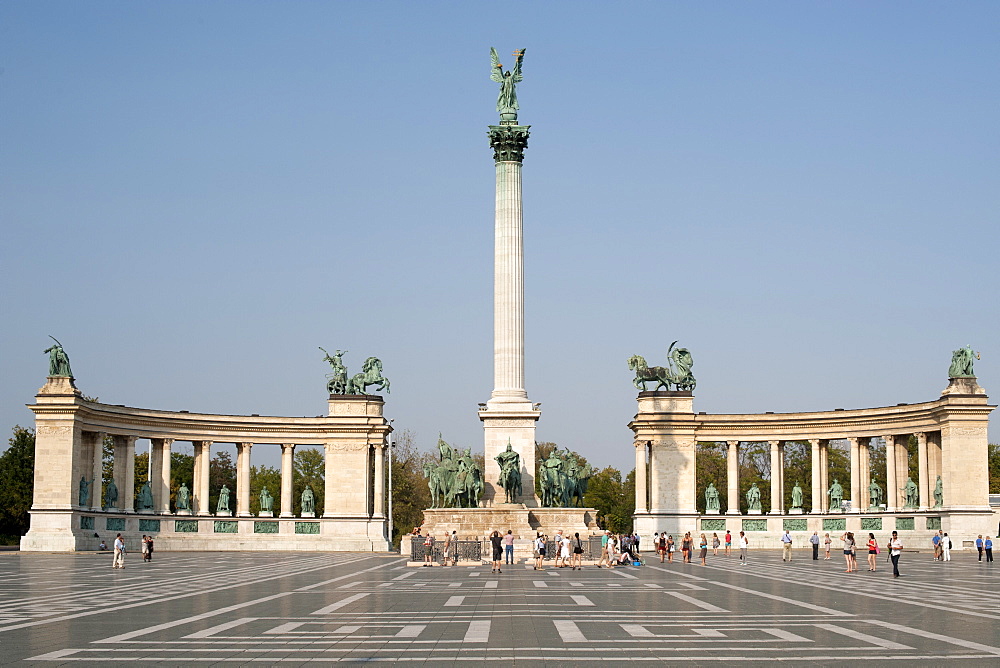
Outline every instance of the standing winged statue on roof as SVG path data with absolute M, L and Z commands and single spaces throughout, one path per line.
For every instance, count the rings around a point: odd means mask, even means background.
M 497 102 L 497 111 L 502 114 L 506 113 L 513 114 L 516 120 L 516 112 L 519 108 L 516 93 L 516 84 L 521 82 L 523 78 L 521 71 L 525 49 L 520 49 L 514 52 L 515 60 L 514 68 L 505 72 L 495 48 L 491 47 L 491 60 L 492 64 L 491 79 L 496 82 L 501 84 Z

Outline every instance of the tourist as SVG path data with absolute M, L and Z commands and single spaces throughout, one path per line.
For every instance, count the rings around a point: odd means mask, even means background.
M 713 533 L 712 542 L 713 556 L 718 556 L 718 550 L 720 546 L 720 540 L 716 533 Z
M 100 541 L 99 548 L 97 548 L 101 551 L 107 551 L 107 547 L 106 543 L 103 539 Z
M 456 546 L 453 541 L 456 532 L 454 530 L 451 535 L 446 533 L 446 539 L 443 552 L 443 565 L 447 567 L 451 566 L 453 564 L 452 557 L 452 551 Z
M 708 546 L 708 540 L 706 534 L 702 533 L 700 537 L 700 541 L 699 545 L 701 565 L 706 565 L 706 561 Z
M 608 564 L 609 562 L 608 555 L 608 545 L 610 541 L 610 531 L 606 531 L 602 534 L 601 541 L 602 546 L 601 551 L 601 556 L 597 565 L 598 568 L 602 568 L 602 564 Z
M 947 532 L 945 532 L 941 540 L 941 549 L 942 561 L 948 562 L 951 560 L 950 553 L 952 547 L 952 543 L 949 537 Z
M 124 559 L 126 552 L 124 542 L 120 533 L 118 533 L 114 542 L 113 568 L 124 568 Z
M 666 543 L 667 555 L 667 563 L 672 563 L 673 556 L 675 551 L 675 542 L 671 534 L 667 539 Z
M 893 578 L 899 578 L 898 562 L 903 546 L 899 539 L 896 531 L 892 531 L 892 536 L 888 546 L 890 550 L 890 558 L 893 565 Z
M 576 532 L 572 541 L 572 570 L 582 570 L 582 555 L 584 551 L 580 534 Z
M 740 565 L 743 566 L 747 565 L 747 553 L 749 545 L 749 542 L 744 532 L 740 531 L 739 533 L 738 546 L 740 553 Z
M 639 534 L 636 530 L 633 537 L 634 550 L 637 555 L 640 550 L 640 545 L 641 539 Z
M 937 534 L 934 535 L 932 539 L 933 551 L 933 560 L 940 560 L 941 556 L 942 531 L 940 529 Z
M 154 547 L 154 543 L 153 536 L 149 535 L 147 538 L 147 561 L 151 562 L 153 558 Z
M 562 555 L 562 550 L 561 550 L 563 538 L 563 530 L 559 529 L 554 538 L 555 547 L 554 548 L 554 566 L 557 568 L 563 567 L 564 563 L 561 566 L 560 562 Z
M 825 533 L 824 540 L 823 540 L 825 552 L 825 556 L 824 560 L 831 560 L 831 546 L 832 540 L 829 533 Z
M 560 552 L 560 557 L 562 561 L 562 567 L 572 567 L 570 562 L 572 557 L 571 550 L 571 539 L 563 532 L 560 545 L 558 545 Z
M 731 552 L 732 538 L 731 532 L 727 529 L 725 536 L 725 556 L 731 556 Z
M 514 538 L 512 534 L 512 530 L 508 530 L 508 532 L 504 535 L 503 539 L 505 555 L 505 565 L 514 565 Z
M 856 571 L 855 562 L 855 541 L 853 532 L 847 532 L 840 538 L 844 543 L 843 551 L 847 568 L 845 572 L 849 573 Z
M 613 534 L 609 537 L 608 546 L 608 568 L 614 568 L 620 544 L 617 536 Z
M 431 567 L 433 560 L 433 553 L 434 539 L 431 533 L 428 532 L 423 542 L 424 550 L 424 567 Z
M 984 550 L 986 557 L 986 563 L 993 563 L 993 557 L 992 553 L 993 543 L 990 537 L 986 536 L 984 543 Z
M 876 539 L 874 533 L 869 533 L 869 538 L 867 543 L 868 551 L 868 559 L 867 557 L 870 572 L 876 572 L 876 559 L 880 550 Z
M 810 537 L 809 541 L 812 547 L 812 560 L 818 560 L 820 540 L 818 533 L 814 531 L 813 535 Z
M 543 562 L 546 551 L 546 543 L 545 536 L 539 532 L 535 540 L 536 563 L 534 569 L 538 571 L 543 570 Z
M 682 542 L 682 547 L 683 563 L 691 563 L 691 555 L 693 547 L 693 541 L 690 532 L 686 532 Z
M 140 549 L 143 563 L 148 562 L 148 549 L 147 536 L 142 534 L 141 541 L 141 545 Z
M 492 573 L 503 573 L 500 569 L 503 550 L 502 537 L 498 531 L 494 530 L 490 536 L 490 542 L 492 546 L 492 560 L 493 564 Z
M 780 539 L 782 543 L 782 562 L 791 562 L 792 558 L 792 538 L 788 530 L 786 530 Z
M 982 561 L 983 556 L 984 544 L 983 538 L 981 534 L 979 534 L 975 542 L 978 554 L 978 561 Z

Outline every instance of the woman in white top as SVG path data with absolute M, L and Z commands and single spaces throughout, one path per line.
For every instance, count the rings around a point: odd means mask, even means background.
M 617 553 L 618 539 L 616 535 L 611 535 L 609 538 L 608 544 L 609 568 L 614 568 L 616 563 Z
M 951 543 L 948 533 L 944 533 L 941 541 L 942 553 L 942 561 L 951 561 L 950 557 Z
M 562 566 L 558 567 L 569 567 L 571 556 L 570 547 L 571 541 L 566 533 L 562 534 L 560 549 L 560 558 L 562 561 Z
M 747 554 L 749 542 L 744 532 L 740 530 L 738 545 L 740 552 L 740 565 L 744 567 L 747 563 Z

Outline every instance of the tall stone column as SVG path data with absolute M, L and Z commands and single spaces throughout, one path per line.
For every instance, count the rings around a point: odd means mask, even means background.
M 324 491 L 325 489 L 324 500 L 323 517 L 333 517 L 335 514 L 333 500 L 335 498 L 337 474 L 335 468 L 334 443 L 326 443 L 324 447 L 325 458 L 324 461 Z
M 124 440 L 124 467 L 123 486 L 120 490 L 120 501 L 124 499 L 123 507 L 125 513 L 134 513 L 135 491 L 135 446 L 137 437 L 133 436 L 116 436 L 116 442 L 119 438 Z
M 194 510 L 197 515 L 206 516 L 211 514 L 210 503 L 210 465 L 212 441 L 193 441 L 195 456 L 195 467 L 193 484 L 194 492 Z
M 171 491 L 170 487 L 171 475 L 171 452 L 172 444 L 174 439 L 160 439 L 161 461 L 159 488 L 160 487 L 159 499 L 160 507 L 160 513 L 165 514 L 170 514 L 170 495 Z
M 784 502 L 786 497 L 785 492 L 785 441 L 779 441 L 779 470 L 780 474 L 779 479 L 779 490 L 780 508 L 784 514 Z
M 926 432 L 915 433 L 918 446 L 918 474 L 919 510 L 924 511 L 930 507 L 930 493 L 927 438 Z
M 646 453 L 648 445 L 645 441 L 635 443 L 635 514 L 641 514 L 648 513 L 647 488 L 648 471 L 647 468 Z
M 282 444 L 281 473 L 280 517 L 293 517 L 294 492 L 293 487 L 294 456 L 295 444 Z
M 739 473 L 738 452 L 739 441 L 727 441 L 727 510 L 726 514 L 733 515 L 740 515 Z
M 103 502 L 103 442 L 104 434 L 96 432 L 88 432 L 87 435 L 92 445 L 92 474 L 93 481 L 90 494 L 90 504 L 93 511 L 98 512 L 102 510 Z
M 861 502 L 860 492 L 861 484 L 860 438 L 852 437 L 848 439 L 850 444 L 850 480 L 851 502 L 851 513 L 859 513 Z
M 115 508 L 120 511 L 124 508 L 125 486 L 126 452 L 125 439 L 117 435 L 112 435 L 113 447 L 112 476 L 118 491 L 118 497 Z M 100 436 L 100 443 L 102 444 L 107 435 L 102 433 Z
M 662 503 L 661 498 L 661 476 L 657 474 L 659 464 L 658 460 L 660 456 L 655 448 L 651 446 L 649 448 L 647 467 L 648 512 L 652 513 L 657 513 L 661 511 Z
M 374 473 L 373 508 L 372 515 L 374 519 L 381 519 L 385 517 L 385 444 L 375 444 L 373 453 L 374 457 Z
M 771 481 L 770 482 L 770 514 L 781 515 L 782 511 L 781 483 L 782 473 L 780 447 L 780 441 L 768 441 L 770 449 Z
M 870 438 L 863 438 L 860 442 L 860 497 L 861 501 L 859 511 L 866 512 L 871 505 L 870 492 L 871 473 L 870 468 Z
M 824 514 L 829 511 L 829 465 L 828 460 L 829 444 L 829 440 L 825 439 L 820 439 L 820 470 L 821 482 L 821 510 Z
M 822 512 L 822 497 L 821 464 L 820 439 L 809 439 L 811 458 L 811 508 L 810 513 L 817 514 Z
M 245 442 L 237 444 L 237 517 L 250 517 L 250 472 L 251 452 L 253 443 Z
M 146 512 L 156 512 L 159 507 L 160 491 L 159 477 L 162 464 L 162 452 L 161 439 L 150 438 L 149 441 L 149 454 L 147 474 L 146 480 L 149 484 L 153 500 L 153 507 Z
M 882 437 L 885 443 L 886 478 L 885 479 L 885 496 L 886 512 L 895 512 L 898 508 L 898 487 L 895 462 L 896 458 L 895 445 L 895 437 L 892 435 L 886 435 Z
M 505 497 L 499 482 L 500 470 L 495 458 L 509 443 L 521 457 L 522 495 L 517 501 L 535 506 L 534 487 L 535 457 L 535 425 L 540 416 L 537 405 L 530 402 L 524 386 L 524 324 L 523 227 L 521 181 L 523 154 L 527 144 L 530 126 L 515 125 L 513 120 L 489 127 L 490 144 L 494 151 L 496 179 L 494 279 L 494 387 L 491 397 L 478 413 L 484 426 L 485 446 L 485 477 L 484 504 L 489 505 L 502 502 Z

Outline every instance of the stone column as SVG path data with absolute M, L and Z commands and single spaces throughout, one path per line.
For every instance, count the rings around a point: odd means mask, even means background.
M 124 440 L 124 472 L 123 489 L 119 490 L 120 495 L 119 499 L 124 498 L 123 508 L 126 513 L 135 513 L 135 446 L 137 437 L 133 436 L 116 437 L 116 441 L 120 438 Z
M 336 489 L 335 482 L 336 478 L 334 450 L 334 445 L 331 443 L 326 443 L 324 447 L 325 458 L 324 461 L 325 468 L 324 483 L 325 494 L 324 499 L 323 517 L 334 517 L 332 498 L 335 499 Z
M 374 476 L 373 509 L 372 516 L 376 519 L 381 519 L 385 517 L 385 443 L 374 444 Z
M 661 491 L 660 480 L 661 476 L 657 472 L 657 468 L 659 464 L 659 456 L 656 449 L 650 445 L 649 450 L 647 466 L 647 473 L 648 509 L 650 513 L 655 513 L 661 510 Z
M 929 481 L 927 435 L 924 431 L 915 434 L 918 445 L 918 474 L 919 510 L 923 511 L 927 510 L 932 504 L 930 491 L 931 489 Z
M 647 469 L 646 454 L 648 443 L 644 441 L 637 441 L 635 444 L 635 487 L 636 503 L 635 514 L 648 513 L 647 488 L 647 482 L 648 474 Z
M 829 466 L 828 461 L 829 439 L 820 439 L 820 473 L 821 495 L 821 512 L 825 513 L 829 511 Z
M 811 458 L 811 466 L 810 470 L 811 476 L 811 514 L 817 514 L 822 512 L 822 501 L 821 464 L 820 439 L 809 439 Z
M 294 458 L 295 444 L 282 444 L 281 473 L 280 517 L 293 517 L 294 497 L 293 482 Z
M 251 450 L 254 443 L 245 442 L 237 444 L 237 517 L 250 517 L 250 472 Z
M 92 471 L 91 475 L 93 479 L 90 496 L 90 504 L 92 510 L 98 512 L 102 510 L 103 502 L 103 442 L 104 434 L 96 432 L 89 432 L 88 437 L 92 445 L 93 460 L 92 461 Z
M 886 435 L 882 437 L 885 443 L 886 454 L 885 455 L 886 463 L 885 496 L 886 512 L 894 512 L 899 508 L 898 501 L 898 490 L 899 486 L 897 482 L 895 442 L 895 437 L 892 435 Z
M 871 505 L 870 498 L 870 484 L 871 480 L 870 461 L 870 438 L 863 438 L 860 442 L 860 503 L 859 512 L 866 512 Z
M 779 469 L 780 473 L 779 482 L 779 491 L 780 507 L 784 514 L 784 501 L 786 497 L 785 492 L 785 479 L 784 475 L 785 463 L 785 441 L 779 441 Z
M 738 458 L 738 449 L 739 441 L 727 441 L 728 450 L 727 453 L 727 514 L 734 515 L 740 515 L 739 471 Z
M 768 441 L 770 448 L 771 480 L 770 483 L 770 514 L 774 514 L 778 515 L 782 514 L 781 480 L 782 476 L 781 464 L 780 441 L 775 440 L 773 441 Z
M 161 439 L 150 438 L 149 441 L 149 465 L 147 471 L 147 478 L 153 499 L 153 508 L 146 512 L 156 512 L 159 507 L 160 491 L 160 471 L 162 467 L 162 452 Z
M 195 473 L 193 482 L 195 506 L 196 515 L 206 516 L 211 514 L 210 501 L 210 465 L 212 441 L 199 441 L 193 443 L 195 451 Z
M 126 455 L 125 452 L 125 441 L 121 436 L 112 435 L 113 447 L 112 477 L 118 490 L 118 497 L 115 508 L 121 511 L 124 507 Z M 102 433 L 101 440 L 99 445 L 103 445 L 103 441 L 107 435 Z
M 861 499 L 860 494 L 861 467 L 860 456 L 860 439 L 856 437 L 852 437 L 848 439 L 850 444 L 850 470 L 851 513 L 856 513 L 860 512 Z
M 171 448 L 174 439 L 165 438 L 160 440 L 161 459 L 160 478 L 160 491 L 159 495 L 160 513 L 165 514 L 170 514 L 170 500 L 171 460 Z

